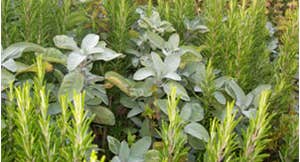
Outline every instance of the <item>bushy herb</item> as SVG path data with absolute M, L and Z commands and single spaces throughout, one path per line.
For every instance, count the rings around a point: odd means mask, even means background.
M 10 91 L 8 92 L 9 98 L 6 102 L 8 102 L 8 106 L 4 108 L 4 112 L 1 113 L 7 115 L 2 120 L 12 125 L 1 129 L 8 133 L 7 136 L 2 138 L 3 142 L 10 139 L 10 144 L 6 145 L 2 148 L 5 155 L 12 160 L 21 161 L 53 161 L 62 160 L 80 161 L 89 157 L 88 152 L 95 148 L 92 144 L 93 136 L 89 130 L 89 126 L 93 117 L 88 117 L 83 106 L 83 94 L 74 94 L 74 103 L 68 102 L 66 97 L 61 97 L 62 115 L 59 115 L 54 118 L 48 114 L 49 98 L 44 81 L 45 67 L 43 67 L 41 57 L 37 58 L 38 72 L 32 87 L 29 82 L 17 87 L 11 87 Z

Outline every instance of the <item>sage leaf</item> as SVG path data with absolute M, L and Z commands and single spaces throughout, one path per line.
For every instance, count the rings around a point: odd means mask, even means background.
M 209 140 L 209 135 L 207 131 L 201 124 L 194 122 L 191 123 L 186 126 L 185 125 L 184 131 L 188 134 L 192 136 L 197 138 L 206 142 Z

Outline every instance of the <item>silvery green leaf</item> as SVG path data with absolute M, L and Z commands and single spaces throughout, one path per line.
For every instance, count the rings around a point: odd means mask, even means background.
M 122 162 L 120 158 L 118 157 L 120 156 L 114 156 L 111 162 Z
M 119 152 L 119 157 L 122 162 L 127 162 L 130 154 L 130 150 L 127 142 L 126 141 L 122 141 L 121 144 Z
M 119 151 L 121 143 L 120 144 L 119 140 L 111 136 L 107 136 L 108 146 L 110 151 L 117 155 L 119 154 Z
M 188 142 L 191 146 L 193 149 L 198 150 L 205 150 L 206 143 L 204 141 L 190 135 L 188 135 Z M 193 160 L 190 161 L 196 162 L 197 161 L 193 159 Z
M 164 78 L 168 78 L 176 81 L 180 81 L 181 79 L 181 78 L 178 74 L 174 72 L 169 72 L 171 73 L 167 73 L 165 76 L 164 74 Z
M 225 88 L 225 91 L 232 97 L 236 100 L 236 105 L 241 106 L 242 106 L 246 98 L 246 96 L 244 92 L 234 80 L 230 80 Z
M 168 33 L 176 31 L 170 22 L 166 21 L 162 21 L 160 24 L 160 28 L 164 29 L 161 31 L 164 32 L 170 32 Z
M 142 123 L 141 128 L 139 132 L 141 136 L 151 136 L 150 123 L 149 125 L 150 121 L 146 118 Z
M 81 48 L 88 50 L 89 50 L 93 48 L 98 44 L 99 40 L 99 36 L 95 34 L 90 34 L 86 35 L 83 39 L 81 44 Z
M 44 48 L 38 45 L 33 43 L 23 42 L 18 42 L 20 43 L 15 43 L 11 45 L 5 49 L 1 53 L 1 62 L 2 62 L 8 59 L 13 59 L 21 57 L 22 53 L 25 52 L 43 52 L 44 50 Z
M 257 110 L 253 108 L 248 109 L 250 110 L 242 110 L 242 112 L 248 119 L 255 118 L 256 114 L 256 112 Z
M 254 95 L 251 93 L 249 93 L 246 97 L 245 104 L 244 102 L 245 107 L 249 107 L 252 103 L 254 98 Z
M 149 150 L 145 155 L 145 162 L 160 162 L 160 152 L 156 150 Z
M 48 112 L 49 115 L 55 115 L 59 113 L 61 113 L 61 109 L 60 104 L 56 102 L 57 103 L 52 103 L 49 105 Z
M 224 106 L 220 106 L 222 107 L 216 107 L 215 110 L 212 111 L 212 113 L 215 117 L 221 121 L 225 121 L 224 120 L 226 116 L 226 109 L 224 109 Z
M 138 82 L 136 83 L 130 88 L 129 89 L 131 96 L 140 97 L 148 97 L 152 95 L 153 91 L 153 89 L 152 89 L 154 85 L 154 83 L 152 79 L 149 78 L 147 79 L 143 82 Z
M 74 72 L 71 72 L 66 75 L 65 76 L 60 87 L 58 92 L 58 96 L 64 95 L 68 93 L 69 99 L 73 99 L 72 98 L 74 92 L 78 93 L 81 92 L 82 89 L 84 84 L 84 77 L 81 73 L 77 71 L 72 71 Z
M 99 82 L 104 80 L 104 77 L 102 76 L 97 75 L 90 73 L 92 72 L 86 71 L 85 75 L 86 73 L 86 79 L 88 83 L 94 83 Z
M 141 120 L 137 117 L 133 117 L 129 119 L 137 126 L 140 127 L 142 127 L 142 123 L 143 124 Z
M 224 86 L 226 82 L 227 82 L 231 79 L 228 77 L 225 76 L 217 78 L 215 81 L 214 80 L 216 88 L 218 89 Z
M 108 48 L 104 48 L 104 52 L 100 53 L 93 54 L 93 59 L 96 60 L 100 60 L 109 61 L 114 59 L 122 55 L 121 53 L 118 53 Z
M 107 44 L 105 41 L 99 41 L 97 46 L 104 48 L 106 48 Z
M 55 36 L 53 40 L 54 40 L 55 47 L 56 45 L 58 48 L 72 50 L 76 50 L 80 49 L 78 48 L 76 43 L 73 38 L 65 35 L 59 35 Z
M 67 62 L 67 67 L 69 71 L 72 71 L 85 60 L 87 56 L 76 52 L 72 52 L 68 57 Z
M 15 80 L 15 76 L 11 73 L 5 69 L 1 68 L 1 91 L 7 88 L 8 86 L 9 88 L 9 84 Z
M 165 42 L 163 38 L 162 38 L 157 34 L 150 31 L 147 31 L 146 34 L 147 38 L 151 44 L 155 46 L 157 48 L 162 49 L 164 45 Z
M 197 122 L 197 121 L 201 121 L 204 117 L 204 111 L 200 104 L 198 103 L 186 103 L 182 109 L 180 113 L 181 118 L 186 121 Z
M 2 66 L 9 70 L 9 71 L 14 72 L 20 71 L 25 69 L 29 67 L 29 66 L 20 62 L 17 62 L 12 59 L 10 59 L 8 60 L 3 63 L 2 62 Z
M 248 95 L 251 94 L 254 96 L 253 103 L 254 106 L 257 107 L 258 107 L 259 102 L 260 98 L 260 93 L 261 95 L 262 91 L 270 90 L 271 89 L 271 85 L 265 84 L 261 85 L 260 85 L 250 92 Z
M 155 73 L 152 69 L 145 67 L 146 68 L 142 68 L 135 72 L 133 78 L 135 80 L 142 80 L 148 77 L 156 75 L 155 74 Z
M 171 88 L 174 87 L 176 88 L 176 96 L 181 98 L 182 99 L 186 101 L 189 101 L 190 99 L 190 98 L 187 93 L 187 92 L 184 87 L 180 84 L 174 81 L 171 81 L 167 82 L 167 83 L 163 85 L 164 92 L 168 94 L 169 95 L 171 91 Z
M 177 33 L 173 33 L 175 34 L 172 34 L 169 38 L 168 42 L 167 42 L 170 49 L 174 50 L 178 48 L 180 40 L 179 35 Z
M 193 56 L 194 58 L 198 58 L 196 59 L 200 61 L 201 59 L 202 61 L 202 56 L 199 51 L 199 50 L 195 48 L 197 47 L 190 46 L 181 46 L 179 51 L 178 53 L 179 55 L 183 55 L 188 53 L 189 54 L 193 54 L 189 56 Z
M 147 136 L 145 137 L 144 137 L 133 144 L 131 148 L 130 155 L 132 157 L 136 157 L 143 158 L 144 154 L 147 152 L 151 145 L 151 137 Z
M 153 65 L 152 61 L 153 63 L 151 56 L 147 55 L 140 57 L 141 66 L 142 65 L 148 67 Z
M 224 94 L 218 91 L 214 92 L 213 94 L 215 98 L 220 104 L 225 105 L 226 103 L 226 99 L 224 95 L 222 95 Z
M 162 61 L 160 57 L 157 53 L 153 52 L 151 52 L 151 54 L 153 65 L 154 70 L 155 68 L 156 74 L 159 78 L 160 77 L 162 76 L 160 76 L 165 69 L 166 68 L 164 63 Z
M 42 59 L 43 57 L 43 61 L 44 60 L 51 62 L 58 63 L 65 65 L 66 65 L 67 61 L 67 56 L 62 53 L 62 52 L 55 48 L 47 48 L 46 47 L 45 52 L 41 53 L 39 53 L 43 55 Z
M 130 109 L 134 108 L 139 107 L 138 102 L 134 101 L 132 98 L 125 95 L 121 95 L 120 103 L 124 106 L 128 108 L 132 108 Z
M 106 94 L 105 88 L 102 86 L 104 85 L 94 84 L 92 85 L 91 85 L 87 87 L 86 86 L 86 91 L 90 93 L 93 97 L 91 98 L 96 97 L 97 97 L 97 98 L 102 100 L 107 106 L 108 104 L 108 98 Z
M 112 111 L 108 108 L 101 106 L 88 106 L 87 109 L 89 111 L 94 114 L 95 114 L 94 122 L 100 124 L 109 125 L 111 126 L 115 124 L 115 117 Z
M 167 115 L 168 114 L 167 110 L 168 102 L 166 99 L 158 99 L 155 104 L 155 106 L 159 107 L 161 111 Z
M 158 12 L 154 11 L 151 16 L 150 19 L 152 24 L 156 26 L 157 27 L 160 25 L 161 21 L 161 20 L 160 16 Z
M 200 124 L 198 123 L 193 122 L 191 123 L 186 126 L 185 125 L 184 131 L 188 134 L 199 139 L 205 141 L 206 143 L 209 139 L 210 138 L 208 133 L 206 129 Z
M 175 72 L 179 66 L 180 62 L 180 56 L 175 54 L 171 55 L 170 55 L 165 58 L 164 63 L 166 67 L 166 70 L 163 71 L 171 72 Z
M 143 56 L 141 55 L 143 54 L 138 51 L 134 49 L 127 49 L 126 48 L 125 53 L 133 55 L 137 57 Z
M 90 95 L 86 90 L 85 104 L 88 106 L 97 106 L 101 104 L 102 103 L 102 99 L 96 97 L 92 97 L 92 99 Z
M 136 107 L 132 109 L 128 112 L 127 117 L 128 118 L 130 118 L 137 115 L 138 114 L 139 114 L 144 111 L 138 107 Z
M 102 47 L 93 47 L 91 48 L 86 50 L 86 54 L 88 55 L 92 54 L 101 53 L 105 51 Z

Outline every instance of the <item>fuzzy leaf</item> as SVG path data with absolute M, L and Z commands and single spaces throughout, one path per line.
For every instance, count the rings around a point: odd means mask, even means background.
M 180 57 L 179 55 L 173 54 L 174 55 L 170 55 L 165 58 L 164 63 L 166 66 L 166 71 L 171 72 L 175 72 L 179 66 L 180 62 Z
M 55 48 L 46 48 L 45 52 L 43 53 L 39 53 L 43 55 L 42 59 L 50 62 L 59 63 L 65 65 L 66 65 L 67 61 L 67 56 L 62 53 L 62 52 Z
M 128 112 L 127 117 L 128 118 L 130 118 L 137 115 L 138 114 L 139 114 L 144 111 L 138 107 L 136 107 L 132 109 Z
M 172 34 L 169 38 L 169 39 L 167 43 L 168 47 L 166 47 L 172 50 L 174 50 L 178 48 L 180 40 L 179 35 L 176 33 Z
M 213 93 L 214 96 L 217 101 L 223 105 L 227 104 L 226 103 L 226 99 L 222 93 L 217 91 Z
M 71 99 L 72 99 L 73 94 L 74 90 L 76 93 L 80 93 L 81 89 L 82 90 L 84 82 L 84 78 L 82 74 L 79 72 L 76 71 L 66 74 L 59 89 L 58 94 L 59 96 L 63 95 L 68 94 L 70 100 Z
M 73 38 L 65 35 L 59 35 L 55 36 L 53 40 L 54 40 L 55 47 L 56 45 L 58 48 L 72 50 L 76 50 L 80 49 L 78 48 L 76 43 Z
M 101 106 L 97 106 L 93 107 L 89 106 L 90 107 L 87 107 L 89 111 L 90 111 L 96 115 L 94 121 L 95 122 L 99 124 L 110 125 L 111 125 L 111 126 L 115 124 L 115 117 L 113 113 L 112 114 L 111 110 L 105 107 Z
M 119 151 L 121 143 L 115 138 L 111 136 L 107 136 L 108 146 L 110 151 L 117 155 L 118 153 L 119 155 Z
M 168 102 L 167 104 L 168 101 L 165 99 L 158 99 L 155 106 L 159 107 L 161 111 L 167 115 L 168 114 L 167 109 Z
M 142 158 L 149 148 L 150 148 L 151 144 L 151 137 L 147 136 L 145 137 L 144 137 L 133 144 L 131 148 L 130 155 L 131 157 L 135 157 Z
M 67 67 L 69 71 L 72 71 L 73 70 L 86 59 L 87 56 L 81 54 L 76 52 L 72 52 L 68 57 L 67 62 Z
M 86 35 L 83 39 L 81 44 L 81 48 L 88 50 L 91 49 L 97 45 L 99 41 L 99 36 L 95 34 L 90 34 Z
M 181 79 L 181 78 L 178 74 L 174 72 L 169 72 L 171 73 L 166 73 L 168 74 L 164 75 L 164 78 L 173 79 L 171 80 L 180 81 Z
M 157 48 L 162 49 L 163 47 L 165 42 L 163 38 L 162 38 L 157 34 L 150 31 L 147 31 L 146 34 L 147 38 L 151 44 Z
M 121 160 L 118 156 L 114 156 L 111 162 L 123 162 Z
M 109 61 L 114 59 L 122 55 L 121 53 L 118 53 L 108 48 L 103 48 L 104 51 L 101 53 L 97 53 L 93 54 L 93 59 L 96 60 L 100 60 Z
M 151 56 L 153 64 L 153 68 L 155 69 L 156 73 L 157 76 L 158 74 L 158 77 L 162 77 L 160 76 L 163 71 L 165 70 L 165 66 L 160 57 L 157 53 L 153 52 L 151 52 Z
M 185 125 L 184 131 L 188 134 L 201 140 L 204 140 L 206 143 L 209 139 L 209 135 L 207 131 L 202 125 L 198 123 L 193 122 L 191 123 L 186 126 Z
M 9 88 L 9 84 L 15 80 L 15 76 L 11 73 L 9 72 L 5 69 L 1 68 L 1 91 L 7 88 L 8 86 Z
M 149 150 L 145 155 L 145 162 L 160 162 L 160 152 L 156 150 Z
M 123 141 L 122 140 L 119 152 L 119 157 L 122 162 L 127 162 L 129 157 L 130 151 L 129 147 L 127 142 Z
M 182 109 L 180 115 L 182 119 L 186 121 L 190 121 L 194 122 L 201 121 L 204 117 L 204 111 L 200 104 L 196 103 L 186 103 Z
M 49 115 L 55 115 L 59 113 L 61 113 L 61 109 L 60 104 L 56 102 L 57 103 L 52 103 L 49 105 L 48 112 Z
M 179 97 L 184 100 L 187 101 L 191 100 L 190 99 L 190 98 L 187 93 L 187 92 L 184 87 L 180 84 L 176 82 L 172 81 L 169 81 L 169 82 L 163 85 L 164 92 L 168 94 L 169 95 L 171 91 L 172 86 L 173 87 L 176 87 L 176 93 L 177 97 Z
M 9 71 L 14 72 L 21 71 L 29 67 L 29 66 L 20 62 L 17 62 L 12 59 L 10 59 L 8 60 L 3 63 L 2 62 L 2 66 L 9 70 Z
M 45 49 L 42 47 L 38 45 L 33 43 L 24 42 L 21 42 L 13 44 L 8 47 L 3 51 L 1 51 L 1 62 L 2 62 L 9 59 L 13 59 L 21 57 L 22 53 L 25 52 L 43 52 Z
M 135 80 L 142 80 L 148 77 L 153 76 L 155 75 L 154 71 L 149 68 L 145 67 L 146 68 L 142 68 L 135 72 L 133 78 Z

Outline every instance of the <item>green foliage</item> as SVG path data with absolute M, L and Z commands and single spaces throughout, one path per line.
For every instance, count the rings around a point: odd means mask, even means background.
M 299 62 L 298 64 L 299 46 L 298 29 L 299 29 L 297 21 L 298 19 L 297 10 L 287 10 L 286 14 L 286 18 L 284 22 L 282 22 L 283 32 L 282 36 L 279 38 L 282 43 L 279 47 L 280 52 L 278 57 L 275 63 L 274 74 L 275 72 L 274 81 L 275 86 L 274 89 L 274 93 L 272 107 L 280 111 L 285 112 L 293 111 L 292 107 L 296 104 L 294 99 L 296 87 L 294 83 L 297 78 L 298 68 Z
M 88 21 L 88 18 L 84 14 L 84 10 L 80 7 L 82 4 L 68 0 L 61 1 L 55 0 L 48 1 L 48 0 L 5 0 L 1 0 L 2 4 L 2 33 L 3 46 L 6 47 L 11 44 L 17 42 L 23 41 L 46 45 L 52 45 L 52 42 L 49 42 L 55 35 L 63 33 L 76 29 L 78 34 L 80 23 L 81 25 Z
M 183 36 L 186 29 L 184 25 L 184 21 L 187 19 L 189 20 L 193 19 L 196 15 L 196 5 L 197 5 L 195 0 L 158 0 L 157 3 L 157 9 L 160 14 L 162 17 L 164 19 L 172 23 L 174 26 L 177 32 L 182 36 Z
M 110 32 L 109 30 L 108 37 L 109 45 L 114 49 L 119 52 L 124 52 L 127 46 L 128 46 L 128 42 L 130 27 L 136 20 L 135 12 L 136 6 L 136 5 L 133 0 L 107 0 L 103 2 L 109 19 L 109 26 Z
M 258 110 L 257 111 L 255 117 L 249 120 L 249 125 L 247 131 L 243 133 L 242 151 L 240 157 L 240 161 L 263 161 L 264 158 L 268 156 L 268 154 L 264 153 L 264 149 L 265 149 L 268 142 L 270 142 L 269 136 L 270 132 L 269 132 L 271 127 L 270 122 L 274 114 L 270 114 L 268 111 L 268 107 L 269 105 L 267 100 L 270 93 L 269 91 L 263 91 L 260 98 Z
M 103 124 L 114 125 L 115 121 L 114 115 L 110 111 L 108 108 L 103 107 L 99 106 L 102 100 L 107 106 L 108 100 L 104 86 L 98 82 L 105 80 L 102 76 L 95 75 L 90 72 L 95 61 L 101 60 L 105 61 L 109 61 L 118 57 L 122 55 L 106 47 L 106 43 L 102 41 L 99 43 L 99 36 L 95 34 L 87 34 L 83 39 L 79 48 L 73 38 L 65 35 L 59 35 L 54 37 L 54 42 L 56 46 L 63 49 L 72 50 L 67 57 L 66 66 L 69 72 L 64 77 L 58 92 L 59 95 L 69 94 L 73 91 L 80 92 L 84 89 L 87 93 L 86 104 L 88 108 L 92 112 L 96 113 L 95 121 L 97 121 Z M 69 99 L 71 99 L 73 95 L 69 95 Z M 99 111 L 103 111 L 105 113 L 99 113 Z
M 180 99 L 176 97 L 176 88 L 172 88 L 171 91 L 170 95 L 168 97 L 168 102 L 167 113 L 169 121 L 169 123 L 162 121 L 162 129 L 160 133 L 161 139 L 162 137 L 163 147 L 160 153 L 160 161 L 165 162 L 174 162 L 182 160 L 187 158 L 187 155 L 189 148 L 184 145 L 187 143 L 187 137 L 183 132 L 184 123 L 180 118 L 177 108 L 178 103 Z
M 280 127 L 283 132 L 284 132 L 283 143 L 281 144 L 279 152 L 281 161 L 284 161 L 289 162 L 299 160 L 299 156 L 298 158 L 299 152 L 299 148 L 294 146 L 297 146 L 299 143 L 299 128 L 298 115 L 294 115 L 290 114 L 292 115 L 282 115 L 280 119 Z
M 14 161 L 62 161 L 66 160 L 75 161 L 80 161 L 89 157 L 89 153 L 94 147 L 92 144 L 93 136 L 89 130 L 89 126 L 93 118 L 87 116 L 87 112 L 84 111 L 83 102 L 84 98 L 82 94 L 78 94 L 74 95 L 74 103 L 68 102 L 66 97 L 62 95 L 61 100 L 62 114 L 57 116 L 54 118 L 48 114 L 49 102 L 49 93 L 44 82 L 45 68 L 42 63 L 41 56 L 37 60 L 38 69 L 37 71 L 37 75 L 32 86 L 29 82 L 17 87 L 10 87 L 8 94 L 7 106 L 5 106 L 1 114 L 6 117 L 1 119 L 8 124 L 7 127 L 2 127 L 2 131 L 8 133 L 0 139 L 4 142 L 9 141 L 11 142 L 7 145 L 2 145 L 2 152 L 5 156 L 3 160 L 8 158 Z
M 246 93 L 260 83 L 267 83 L 268 81 L 271 70 L 269 59 L 269 54 L 266 47 L 266 41 L 268 37 L 268 32 L 265 26 L 266 24 L 266 17 L 264 14 L 265 10 L 264 5 L 264 1 L 254 1 L 247 3 L 249 1 L 242 1 L 240 5 L 237 1 L 229 1 L 227 6 L 226 1 L 222 0 L 218 1 L 215 0 L 211 1 L 206 1 L 205 6 L 205 13 L 206 24 L 209 30 L 204 43 L 206 48 L 205 53 L 213 62 L 214 67 L 221 69 L 224 74 L 236 78 L 241 87 L 246 90 Z
M 124 161 L 131 162 L 138 161 L 142 161 L 147 160 L 145 155 L 146 155 L 151 145 L 151 138 L 149 137 L 144 137 L 141 139 L 132 144 L 130 148 L 128 144 L 126 141 L 119 142 L 116 138 L 109 136 L 107 138 L 110 151 L 117 155 L 112 159 L 112 162 L 117 162 Z
M 236 115 L 237 114 L 233 112 L 234 103 L 229 103 L 231 104 L 227 104 L 225 120 L 220 123 L 215 119 L 212 121 L 210 131 L 210 136 L 211 136 L 206 146 L 206 153 L 204 156 L 206 162 L 213 161 L 231 161 L 235 158 L 235 154 L 234 152 L 237 148 L 238 144 L 236 141 L 237 134 L 233 131 L 237 125 L 239 121 L 235 119 Z

